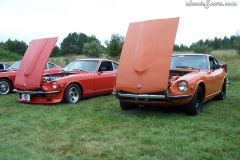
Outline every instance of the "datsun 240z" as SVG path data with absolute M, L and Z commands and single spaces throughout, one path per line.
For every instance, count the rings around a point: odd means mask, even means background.
M 223 68 L 213 56 L 204 54 L 176 54 L 172 55 L 173 51 L 173 47 L 175 39 L 179 18 L 173 18 L 169 19 L 165 19 L 145 21 L 143 22 L 131 23 L 129 27 L 120 58 L 120 65 L 118 70 L 114 94 L 119 98 L 121 108 L 124 110 L 134 108 L 140 104 L 143 105 L 170 106 L 186 106 L 186 113 L 189 115 L 194 115 L 198 114 L 202 107 L 202 103 L 216 97 L 221 100 L 225 98 L 226 94 L 226 74 Z
M 18 91 L 19 95 L 19 101 L 29 103 L 40 103 L 47 104 L 58 103 L 62 101 L 69 103 L 76 103 L 82 98 L 112 93 L 113 88 L 115 83 L 118 64 L 110 60 L 104 59 L 78 59 L 71 62 L 60 72 L 52 74 L 48 74 L 42 75 L 44 67 L 55 44 L 58 38 L 47 38 L 43 39 L 32 40 L 24 56 L 21 64 L 15 81 L 15 85 Z

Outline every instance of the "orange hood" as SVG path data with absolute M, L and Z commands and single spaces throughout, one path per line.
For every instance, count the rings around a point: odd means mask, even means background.
M 52 38 L 48 38 L 32 40 L 29 45 L 26 52 L 25 53 L 16 76 L 15 82 L 15 86 L 17 89 L 26 90 L 32 90 L 40 88 L 40 84 L 42 75 L 44 71 L 45 65 L 47 64 L 48 60 L 49 57 L 57 41 L 56 37 Z
M 120 65 L 118 71 L 116 83 L 116 89 L 136 93 L 144 93 L 159 92 L 167 90 L 168 86 L 168 82 L 170 63 L 176 34 L 179 20 L 179 18 L 173 18 L 169 19 L 163 19 L 146 21 L 134 23 L 130 23 L 128 30 L 121 54 L 120 61 Z

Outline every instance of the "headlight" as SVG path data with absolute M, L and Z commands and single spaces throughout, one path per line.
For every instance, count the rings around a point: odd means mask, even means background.
M 55 89 L 57 88 L 57 82 L 55 81 L 53 82 L 52 83 L 52 88 Z
M 179 91 L 183 92 L 187 91 L 188 87 L 188 85 L 186 81 L 181 81 L 178 83 L 178 87 Z

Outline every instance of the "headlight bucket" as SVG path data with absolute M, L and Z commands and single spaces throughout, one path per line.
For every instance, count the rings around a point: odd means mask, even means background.
M 178 90 L 182 92 L 186 92 L 188 89 L 188 83 L 185 81 L 182 81 L 178 82 Z

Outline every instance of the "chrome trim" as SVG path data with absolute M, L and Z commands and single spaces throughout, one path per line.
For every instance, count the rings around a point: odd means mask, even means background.
M 117 96 L 118 97 L 134 98 L 135 100 L 143 98 L 141 99 L 155 99 L 164 100 L 179 99 L 189 98 L 193 95 L 185 95 L 171 96 L 167 94 L 163 95 L 146 94 L 126 94 L 114 92 L 112 94 Z
M 32 94 L 51 94 L 58 93 L 61 91 L 50 91 L 46 92 L 42 91 L 28 91 L 16 90 L 17 93 Z

